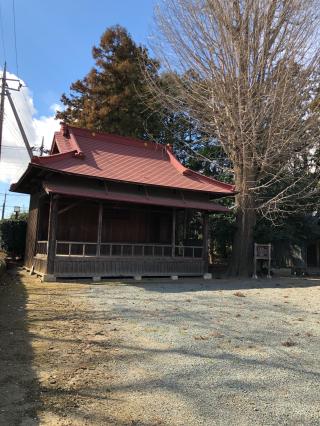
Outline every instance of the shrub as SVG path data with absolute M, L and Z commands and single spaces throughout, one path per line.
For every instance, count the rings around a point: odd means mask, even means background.
M 0 278 L 3 275 L 6 270 L 6 264 L 5 260 L 2 260 L 1 258 L 0 263 Z
M 2 248 L 9 254 L 14 257 L 23 257 L 25 249 L 26 234 L 27 224 L 27 220 L 23 218 L 24 219 L 7 219 L 0 221 L 0 232 Z

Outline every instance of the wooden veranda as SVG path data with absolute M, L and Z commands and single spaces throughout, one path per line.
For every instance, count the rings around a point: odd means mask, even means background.
M 38 229 L 34 232 L 30 226 L 27 239 L 30 246 L 26 259 L 27 266 L 44 275 L 47 280 L 56 277 L 92 277 L 97 280 L 102 277 L 133 276 L 137 278 L 141 276 L 203 275 L 207 270 L 208 252 L 208 214 L 185 209 L 167 208 L 156 206 L 145 206 L 123 203 L 102 202 L 89 200 L 76 200 L 55 195 L 41 199 L 39 205 L 30 211 L 39 218 L 33 221 Z M 200 224 L 196 237 L 192 234 L 187 222 L 194 216 Z M 32 243 L 32 237 L 35 232 L 36 242 Z

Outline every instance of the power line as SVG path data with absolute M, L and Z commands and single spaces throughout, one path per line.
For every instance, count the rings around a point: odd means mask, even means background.
M 27 197 L 30 195 L 28 194 L 14 194 L 4 193 L 0 193 L 0 195 L 6 195 L 7 197 L 10 196 L 16 197 L 18 196 L 23 197 Z
M 18 110 L 16 106 L 11 95 L 11 91 L 20 91 L 21 87 L 23 86 L 20 79 L 14 79 L 10 78 L 6 79 L 6 61 L 5 63 L 2 78 L 1 96 L 0 103 L 0 157 L 1 155 L 1 148 L 3 135 L 2 133 L 4 117 L 4 105 L 5 95 L 9 103 L 12 111 L 16 122 L 18 126 L 20 133 L 30 158 L 33 156 L 32 150 L 29 144 L 28 138 L 25 132 L 24 127 L 21 121 L 19 108 Z M 13 29 L 14 37 L 15 58 L 16 62 L 16 68 L 17 78 L 19 75 L 18 56 L 17 45 L 16 24 L 15 1 L 16 0 L 12 0 Z M 0 27 L 1 32 L 4 55 L 6 54 L 5 50 L 3 21 L 2 17 L 1 4 L 0 5 Z M 3 147 L 8 150 L 17 150 L 15 151 L 22 149 L 18 146 L 12 146 L 8 145 Z M 7 81 L 14 82 L 18 82 L 18 88 L 8 86 Z M 30 107 L 25 97 L 23 92 L 23 95 L 28 107 Z
M 1 34 L 2 46 L 3 51 L 4 61 L 6 61 L 6 50 L 5 45 L 4 30 L 2 14 L 2 8 L 0 3 L 0 30 Z
M 16 68 L 16 72 L 18 79 L 19 77 L 19 72 L 18 57 L 17 40 L 16 21 L 15 2 L 15 0 L 12 0 L 12 6 L 13 22 L 14 42 L 15 54 Z M 24 91 L 24 90 L 19 91 L 22 93 L 23 97 L 31 115 L 32 116 L 33 116 L 33 112 L 31 108 L 30 104 L 26 98 Z M 19 83 L 19 88 L 22 88 L 27 87 L 22 85 L 21 80 Z
M 21 149 L 25 151 L 25 147 L 14 146 L 8 145 L 2 145 L 2 148 L 9 149 L 17 150 L 21 150 Z
M 32 118 L 34 114 L 34 112 L 31 107 L 30 103 L 26 97 L 23 89 L 25 88 L 27 89 L 29 88 L 26 85 L 22 86 L 21 87 L 20 93 L 22 93 L 22 94 L 28 109 L 31 116 Z
M 14 40 L 15 53 L 16 67 L 17 76 L 19 76 L 18 58 L 17 49 L 17 45 L 16 28 L 16 21 L 15 4 L 15 0 L 12 0 L 12 4 L 13 22 Z
M 29 142 L 22 124 L 14 103 L 11 96 L 10 90 L 7 86 L 5 93 L 9 102 L 14 115 L 15 119 L 20 131 L 23 140 L 31 160 L 33 155 L 32 152 Z
M 21 140 L 21 135 L 14 124 L 14 123 L 11 122 L 10 117 L 5 110 L 4 115 L 5 120 L 6 118 L 6 127 L 10 130 L 11 136 L 17 140 Z
M 6 203 L 5 208 L 6 209 L 10 208 L 10 209 L 15 207 L 15 206 L 19 204 L 11 205 L 7 205 Z M 27 208 L 23 205 L 20 207 L 25 208 Z
M 0 106 L 0 159 L 1 157 L 1 150 L 3 131 L 4 109 L 5 103 L 5 96 L 6 76 L 6 63 L 5 61 L 4 65 L 1 84 Z

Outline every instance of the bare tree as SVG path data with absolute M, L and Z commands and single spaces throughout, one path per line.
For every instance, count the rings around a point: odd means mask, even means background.
M 236 275 L 246 275 L 251 272 L 252 262 L 253 233 L 258 213 L 269 217 L 295 211 L 301 203 L 306 207 L 315 191 L 317 175 L 313 160 L 313 155 L 319 142 L 318 119 L 310 107 L 315 92 L 318 88 L 319 46 L 318 30 L 320 26 L 318 0 L 164 0 L 156 10 L 156 28 L 153 39 L 153 48 L 164 67 L 170 72 L 176 89 L 174 98 L 150 81 L 150 85 L 156 97 L 177 112 L 182 109 L 193 118 L 204 132 L 217 137 L 233 165 L 235 185 L 238 192 L 236 197 L 237 227 L 233 248 L 232 273 Z

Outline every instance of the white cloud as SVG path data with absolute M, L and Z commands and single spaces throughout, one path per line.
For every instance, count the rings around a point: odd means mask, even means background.
M 34 106 L 32 94 L 27 87 L 21 87 L 20 91 L 11 91 L 11 95 L 17 110 L 31 147 L 40 147 L 43 136 L 46 149 L 50 147 L 52 142 L 53 134 L 59 127 L 59 121 L 54 118 L 56 110 L 60 107 L 57 103 L 50 107 L 52 115 L 36 117 L 36 110 Z M 11 107 L 7 98 L 5 100 L 5 113 L 3 129 L 3 137 L 0 167 L 0 181 L 9 183 L 17 181 L 26 168 L 29 162 L 29 157 L 27 152 L 17 124 L 14 117 Z M 10 87 L 17 87 L 17 83 L 13 82 L 8 82 Z M 15 75 L 7 73 L 7 78 L 16 79 Z

